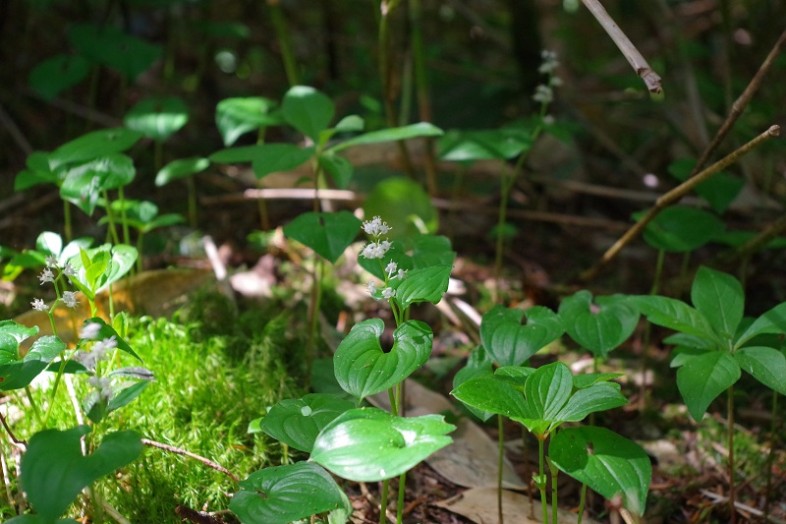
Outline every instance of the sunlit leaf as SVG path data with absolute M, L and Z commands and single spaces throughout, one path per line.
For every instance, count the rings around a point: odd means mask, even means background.
M 140 101 L 126 113 L 124 120 L 126 127 L 139 132 L 149 138 L 159 141 L 163 141 L 182 128 L 189 121 L 188 110 L 183 100 L 177 97 L 168 96 L 148 98 Z

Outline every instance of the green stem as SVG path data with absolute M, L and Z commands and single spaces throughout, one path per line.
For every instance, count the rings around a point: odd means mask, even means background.
M 397 505 L 397 524 L 402 524 L 403 520 L 403 512 L 405 499 L 406 479 L 406 471 L 399 476 L 398 494 Z
M 111 203 L 108 196 L 108 192 L 106 190 L 102 190 L 102 195 L 104 199 L 107 216 L 108 224 L 108 234 L 110 238 L 114 244 L 120 244 L 119 236 L 116 229 L 114 213 L 113 214 Z
M 39 426 L 43 426 L 43 422 L 40 409 L 32 394 L 29 385 L 24 387 L 26 397 L 30 405 L 37 423 Z
M 499 524 L 503 524 L 504 520 L 503 509 L 503 476 L 504 454 L 504 420 L 502 415 L 497 415 L 498 427 L 498 457 L 497 486 L 497 498 L 498 520 Z
M 556 467 L 551 460 L 547 458 L 551 479 L 552 491 L 551 507 L 552 515 L 552 524 L 558 524 L 558 471 Z
M 735 506 L 736 496 L 735 489 L 736 489 L 734 476 L 735 472 L 734 441 L 734 415 L 733 384 L 727 389 L 727 407 L 728 429 L 728 450 L 729 454 L 728 463 L 729 489 L 729 500 L 730 524 L 736 524 L 736 510 Z
M 280 49 L 283 63 L 289 85 L 294 86 L 299 84 L 297 69 L 287 24 L 281 9 L 279 0 L 266 0 Z
M 584 510 L 585 510 L 587 490 L 587 485 L 583 482 L 580 489 L 580 498 L 577 517 L 577 524 L 581 524 L 583 519 Z
M 539 475 L 538 486 L 540 493 L 542 512 L 542 521 L 544 524 L 548 522 L 548 517 L 547 496 L 546 489 L 545 466 L 544 467 L 545 459 L 544 446 L 545 436 L 536 435 L 538 441 Z
M 316 257 L 315 263 L 313 280 L 311 292 L 311 299 L 309 311 L 309 328 L 308 339 L 306 349 L 306 387 L 310 387 L 311 374 L 315 353 L 319 313 L 321 305 L 322 293 L 322 283 L 324 275 L 324 262 L 320 257 Z
M 645 411 L 649 403 L 649 396 L 647 380 L 647 371 L 650 365 L 650 351 L 651 329 L 651 323 L 645 320 L 645 326 L 642 341 L 643 342 L 639 370 L 641 379 L 640 384 L 640 390 L 639 405 L 641 411 Z M 656 295 L 659 291 L 662 278 L 665 260 L 665 250 L 659 249 L 656 261 L 655 273 L 650 291 L 650 295 Z
M 382 486 L 380 500 L 380 509 L 379 524 L 386 524 L 386 511 L 388 499 L 389 483 L 389 479 L 384 479 Z

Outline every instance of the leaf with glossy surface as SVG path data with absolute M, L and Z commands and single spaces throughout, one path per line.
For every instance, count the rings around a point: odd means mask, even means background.
M 740 349 L 733 354 L 737 362 L 742 369 L 751 375 L 757 380 L 771 389 L 783 395 L 786 395 L 786 356 L 780 351 L 771 347 L 746 347 Z
M 419 321 L 406 321 L 393 332 L 393 345 L 389 352 L 384 352 L 379 341 L 384 329 L 384 322 L 380 319 L 369 319 L 355 325 L 347 336 L 339 345 L 334 356 L 334 370 L 337 381 L 344 391 L 356 397 L 361 398 L 383 391 L 401 382 L 426 362 L 431 353 L 433 335 L 428 325 Z
M 475 377 L 463 382 L 453 389 L 450 394 L 468 407 L 483 413 L 496 414 L 515 420 L 526 418 L 528 414 L 528 409 L 523 394 L 508 380 L 490 374 Z
M 415 303 L 428 302 L 435 304 L 439 302 L 447 290 L 452 266 L 434 266 L 429 268 L 415 269 L 408 271 L 404 280 L 400 282 L 396 288 L 395 300 L 402 309 L 406 309 Z
M 702 355 L 696 356 L 690 359 L 677 370 L 677 385 L 690 414 L 694 420 L 700 421 L 712 401 L 728 388 L 739 380 L 741 373 L 740 366 L 732 355 L 726 352 L 718 351 L 711 351 Z
M 66 349 L 66 344 L 56 336 L 44 336 L 37 339 L 26 354 L 20 358 L 18 350 L 18 343 L 35 333 L 37 329 L 21 332 L 30 334 L 18 340 L 14 333 L 21 333 L 13 324 L 0 325 L 0 390 L 7 391 L 26 387 L 42 372 L 46 369 L 48 365 Z M 2 329 L 7 326 L 10 329 Z
M 280 119 L 268 112 L 276 106 L 274 101 L 261 97 L 236 97 L 222 100 L 217 104 L 215 118 L 217 127 L 221 135 L 225 146 L 230 146 L 236 142 L 239 137 L 248 132 L 257 131 L 262 128 L 280 123 Z
M 628 297 L 638 309 L 651 323 L 711 341 L 717 347 L 721 346 L 721 341 L 706 318 L 701 312 L 679 300 L 668 297 L 647 295 L 641 295 Z
M 620 386 L 615 383 L 603 381 L 579 389 L 572 394 L 568 401 L 555 417 L 555 421 L 559 423 L 566 422 L 580 422 L 590 414 L 608 410 L 623 406 L 627 403 L 627 400 L 620 391 Z
M 164 141 L 187 124 L 189 118 L 187 106 L 181 98 L 169 96 L 167 97 L 155 97 L 141 100 L 126 113 L 124 120 L 125 126 L 141 133 L 145 136 L 157 141 Z
M 518 366 L 524 363 L 535 353 L 562 335 L 564 328 L 560 319 L 554 312 L 547 308 L 540 306 L 536 306 L 524 311 L 497 305 L 484 315 L 481 322 L 480 333 L 483 345 L 495 361 L 502 366 Z M 522 318 L 526 319 L 526 324 L 522 324 Z
M 754 320 L 735 341 L 734 347 L 739 348 L 751 339 L 759 335 L 768 334 L 782 334 L 786 333 L 786 302 L 783 302 L 764 313 Z
M 730 275 L 701 266 L 697 272 L 691 290 L 691 300 L 696 309 L 702 313 L 712 326 L 715 331 L 725 340 L 731 340 L 735 334 L 739 324 L 743 317 L 745 300 L 743 288 L 737 279 Z
M 332 101 L 324 94 L 311 87 L 305 86 L 294 86 L 288 90 L 283 99 L 281 108 L 284 119 L 296 129 L 318 143 L 320 132 L 327 128 L 334 115 L 335 109 Z
M 606 357 L 610 351 L 616 348 L 629 338 L 635 329 L 639 318 L 639 312 L 629 304 L 627 297 L 618 295 L 597 297 L 593 298 L 592 294 L 586 290 L 581 290 L 561 302 L 559 309 L 559 314 L 569 335 L 573 340 L 599 357 Z
M 446 423 L 443 417 L 436 415 L 402 418 L 376 408 L 363 408 L 346 411 L 321 431 L 315 442 L 310 459 L 337 475 L 352 481 L 369 482 L 392 478 L 407 471 L 436 451 L 450 444 L 452 440 L 447 434 L 455 429 L 453 425 Z
M 466 382 L 473 379 L 481 377 L 491 377 L 493 374 L 493 360 L 483 346 L 476 346 L 470 353 L 466 363 L 453 377 L 452 385 L 454 390 Z M 479 419 L 484 421 L 489 419 L 493 413 L 476 408 L 468 403 L 464 403 L 470 412 Z
M 421 122 L 415 124 L 369 132 L 344 141 L 330 148 L 329 150 L 335 152 L 354 146 L 396 141 L 422 137 L 434 137 L 442 135 L 443 131 L 432 124 L 425 122 Z
M 91 429 L 87 426 L 81 426 L 64 431 L 54 430 L 45 430 L 37 433 L 30 439 L 27 450 L 21 460 L 21 484 L 30 502 L 38 514 L 48 521 L 54 521 L 62 515 L 83 489 L 98 479 L 135 460 L 143 450 L 140 438 L 134 431 L 124 431 L 107 434 L 91 455 L 83 456 L 80 441 Z
M 559 362 L 555 362 L 539 368 L 527 378 L 524 389 L 527 405 L 527 418 L 548 422 L 559 421 L 558 415 L 570 398 L 573 386 L 573 376 L 566 364 Z
M 245 524 L 287 524 L 318 514 L 341 508 L 349 514 L 351 507 L 345 494 L 328 473 L 316 464 L 305 462 L 299 463 L 267 468 L 253 473 L 246 479 L 240 482 L 240 490 L 232 498 L 229 508 Z
M 337 212 L 309 212 L 300 214 L 282 229 L 287 237 L 298 241 L 312 249 L 327 260 L 334 264 L 356 237 L 361 227 L 361 221 L 348 211 L 341 211 Z
M 259 423 L 259 428 L 266 433 L 277 440 L 299 450 L 310 453 L 313 447 L 314 441 L 321 430 L 329 423 L 342 413 L 355 407 L 354 403 L 336 395 L 320 393 L 306 395 L 299 399 L 284 399 L 272 407 Z
M 638 515 L 643 515 L 652 475 L 652 469 L 649 457 L 643 449 L 632 441 L 604 428 L 588 426 L 584 427 L 563 429 L 553 436 L 549 445 L 549 458 L 559 470 L 591 488 L 608 500 L 612 500 L 617 496 L 622 496 L 624 507 Z

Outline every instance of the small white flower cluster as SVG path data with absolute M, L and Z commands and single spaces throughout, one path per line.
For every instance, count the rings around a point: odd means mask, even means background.
M 113 393 L 113 389 L 111 383 L 111 379 L 106 377 L 93 376 L 88 379 L 88 383 L 96 389 L 96 393 L 99 398 L 103 400 L 108 400 L 112 397 Z
M 59 295 L 59 299 L 67 308 L 75 308 L 78 303 L 76 293 L 72 291 L 63 291 L 61 296 L 59 292 L 58 282 L 63 275 L 71 279 L 76 276 L 76 271 L 67 261 L 61 267 L 55 255 L 50 255 L 45 259 L 46 266 L 38 277 L 41 286 L 47 283 L 52 283 Z M 37 311 L 48 311 L 48 307 L 43 299 L 35 298 L 31 303 L 32 308 Z
M 94 343 L 89 351 L 79 351 L 74 358 L 90 371 L 95 371 L 97 363 L 107 357 L 108 354 L 117 347 L 118 343 L 115 335 L 108 337 Z M 102 325 L 96 322 L 92 322 L 85 325 L 80 333 L 80 338 L 85 341 L 96 340 L 99 336 Z
M 556 52 L 548 50 L 541 51 L 542 62 L 538 70 L 542 74 L 547 75 L 548 79 L 547 83 L 538 85 L 532 99 L 545 106 L 554 101 L 554 88 L 561 86 L 562 82 L 561 78 L 556 75 L 556 70 L 559 65 Z
M 374 216 L 371 220 L 363 222 L 362 227 L 363 231 L 371 237 L 371 241 L 362 249 L 361 256 L 369 259 L 383 259 L 393 244 L 389 240 L 381 238 L 389 233 L 392 228 L 378 216 Z M 368 284 L 368 290 L 373 298 L 389 300 L 396 296 L 396 291 L 390 284 L 393 279 L 397 279 L 401 280 L 406 276 L 406 271 L 398 268 L 397 264 L 391 259 L 384 268 L 385 279 L 384 286 L 381 290 L 378 284 L 372 280 Z

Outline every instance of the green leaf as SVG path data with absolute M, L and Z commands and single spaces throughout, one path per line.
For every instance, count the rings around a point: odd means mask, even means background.
M 518 366 L 523 364 L 535 353 L 562 335 L 564 328 L 560 319 L 554 312 L 547 308 L 540 306 L 535 306 L 525 311 L 497 305 L 483 316 L 480 329 L 482 343 L 496 363 L 502 366 Z M 526 318 L 526 324 L 522 326 L 521 319 Z
M 87 250 L 81 249 L 79 254 L 72 257 L 69 262 L 76 272 L 76 276 L 70 280 L 77 288 L 91 298 L 101 290 L 122 278 L 134 265 L 139 252 L 132 246 L 122 244 L 113 246 L 109 243 L 98 247 Z
M 415 124 L 369 132 L 341 142 L 328 149 L 334 153 L 347 148 L 362 145 L 411 139 L 421 137 L 433 137 L 442 135 L 443 131 L 437 127 L 427 122 L 421 122 Z
M 376 408 L 360 408 L 345 412 L 324 428 L 315 441 L 311 459 L 337 475 L 353 481 L 364 482 L 379 481 L 397 476 L 407 471 L 436 451 L 450 444 L 452 440 L 447 434 L 456 428 L 445 422 L 443 417 L 436 415 L 402 418 Z
M 692 251 L 708 243 L 721 234 L 725 227 L 724 223 L 714 214 L 696 208 L 685 206 L 673 206 L 665 209 L 656 216 L 645 228 L 643 235 L 646 242 L 656 249 L 672 252 L 685 252 Z
M 438 266 L 452 267 L 456 254 L 452 249 L 450 241 L 447 237 L 434 235 L 415 235 L 417 236 L 398 239 L 391 242 L 391 247 L 386 254 L 386 259 L 395 262 L 400 269 L 406 270 L 419 269 Z M 359 257 L 358 262 L 364 269 L 381 280 L 385 280 L 385 274 L 384 265 L 379 263 L 379 260 Z
M 361 227 L 361 221 L 348 211 L 341 211 L 337 212 L 309 212 L 300 214 L 283 228 L 285 235 L 289 238 L 299 241 L 313 250 L 327 260 L 334 264 L 356 237 Z
M 54 99 L 57 95 L 85 79 L 90 71 L 90 64 L 84 57 L 77 55 L 57 54 L 38 64 L 30 73 L 28 81 L 32 89 L 48 101 Z
M 253 473 L 246 479 L 240 482 L 240 490 L 232 498 L 228 508 L 245 524 L 285 524 L 339 508 L 349 513 L 351 509 L 349 501 L 344 493 L 331 476 L 323 469 L 314 463 L 301 462 L 293 464 L 267 468 Z
M 597 297 L 593 300 L 592 294 L 586 290 L 581 290 L 561 302 L 559 309 L 559 314 L 570 337 L 580 345 L 589 350 L 596 356 L 605 358 L 609 352 L 617 347 L 630 337 L 638 324 L 639 314 L 629 303 L 627 297 L 620 295 Z
M 110 413 L 123 407 L 129 404 L 139 397 L 146 387 L 150 386 L 150 381 L 146 380 L 142 380 L 122 389 L 112 397 L 107 406 L 107 413 Z
M 757 380 L 771 389 L 783 395 L 786 395 L 786 356 L 780 351 L 771 347 L 744 347 L 733 353 L 734 357 L 741 368 L 752 376 Z
M 23 388 L 27 386 L 42 372 L 46 369 L 48 364 L 61 354 L 66 348 L 65 342 L 54 336 L 43 336 L 35 341 L 28 352 L 21 359 L 19 355 L 18 346 L 20 342 L 38 331 L 38 327 L 21 329 L 20 325 L 0 323 L 0 390 L 7 391 Z M 27 335 L 20 339 L 19 335 Z
M 183 100 L 178 97 L 167 96 L 169 97 L 154 97 L 141 100 L 128 111 L 124 118 L 124 126 L 141 133 L 145 136 L 157 141 L 164 141 L 184 126 L 189 120 L 188 110 Z
M 13 518 L 4 522 L 4 524 L 52 524 L 52 522 L 45 519 L 39 515 L 31 514 L 25 514 Z M 69 518 L 67 519 L 59 519 L 54 522 L 54 524 L 81 524 L 77 521 Z
M 573 386 L 573 376 L 566 364 L 559 362 L 555 362 L 539 368 L 527 378 L 524 389 L 527 405 L 528 417 L 549 423 L 559 421 L 558 415 L 570 398 Z
M 38 432 L 30 439 L 27 450 L 21 460 L 21 484 L 32 506 L 41 517 L 48 521 L 53 521 L 63 514 L 82 490 L 98 479 L 135 460 L 143 450 L 140 437 L 133 431 L 124 431 L 107 434 L 91 455 L 83 456 L 80 443 L 82 436 L 90 432 L 89 426 L 80 426 L 65 431 L 55 430 L 46 430 Z
M 491 377 L 493 374 L 493 361 L 490 355 L 483 346 L 477 346 L 470 352 L 469 357 L 465 365 L 454 375 L 452 383 L 454 391 L 460 386 L 470 380 L 481 377 Z M 466 407 L 480 420 L 485 421 L 491 417 L 493 413 L 476 408 L 465 402 Z
M 122 152 L 130 148 L 142 137 L 142 133 L 125 128 L 114 128 L 94 131 L 81 136 L 59 147 L 48 156 L 50 169 L 55 170 L 60 167 L 69 164 L 88 161 Z
M 354 326 L 348 335 L 339 345 L 334 356 L 334 368 L 337 381 L 345 391 L 356 397 L 361 398 L 383 391 L 402 381 L 427 361 L 432 349 L 432 332 L 428 325 L 419 321 L 406 321 L 393 332 L 393 345 L 389 352 L 383 352 L 379 339 L 384 329 L 383 320 L 374 318 L 365 320 Z
M 396 288 L 395 300 L 402 309 L 406 309 L 414 303 L 425 302 L 438 303 L 442 298 L 448 287 L 450 274 L 452 269 L 452 266 L 434 266 L 420 269 L 415 269 L 408 271 L 405 278 L 400 282 Z
M 741 376 L 740 366 L 732 355 L 726 352 L 718 351 L 711 351 L 690 359 L 677 370 L 677 386 L 694 420 L 700 421 L 712 401 L 737 381 Z
M 696 193 L 708 202 L 715 212 L 720 214 L 724 212 L 734 200 L 740 192 L 744 186 L 744 181 L 740 178 L 725 172 L 721 172 L 714 175 L 706 181 L 698 185 L 695 189 Z M 685 158 L 674 162 L 668 166 L 668 172 L 678 180 L 685 181 L 690 175 L 695 165 L 695 159 L 689 158 Z
M 438 154 L 442 160 L 463 162 L 490 159 L 511 159 L 521 154 L 532 146 L 532 135 L 525 130 L 510 128 L 504 129 L 465 131 L 451 131 L 445 134 L 438 142 Z
M 63 244 L 62 243 L 62 239 L 59 234 L 48 231 L 44 231 L 37 236 L 36 243 L 36 249 L 41 252 L 57 257 L 61 253 Z
M 781 334 L 786 333 L 786 301 L 769 310 L 760 316 L 739 336 L 735 342 L 735 348 L 739 348 L 748 341 L 756 336 L 764 334 Z
M 699 311 L 679 300 L 667 297 L 644 295 L 629 297 L 633 304 L 651 323 L 711 341 L 717 349 L 722 343 L 705 316 Z
M 217 104 L 215 118 L 217 127 L 221 135 L 225 146 L 230 146 L 236 142 L 239 137 L 248 132 L 257 131 L 262 128 L 280 123 L 280 119 L 268 113 L 275 105 L 274 101 L 261 97 L 239 97 L 224 99 Z
M 390 240 L 416 236 L 423 233 L 434 233 L 438 226 L 438 214 L 428 195 L 420 185 L 408 178 L 400 177 L 393 177 L 384 180 L 376 185 L 363 204 L 365 217 L 381 216 L 392 228 L 389 235 Z
M 527 417 L 529 412 L 523 395 L 509 380 L 490 374 L 477 376 L 462 383 L 453 389 L 450 394 L 468 407 L 483 413 L 496 414 L 515 420 L 519 420 Z
M 625 405 L 627 400 L 620 392 L 620 387 L 618 384 L 609 382 L 599 382 L 592 385 L 579 389 L 572 394 L 568 401 L 555 417 L 555 421 L 559 423 L 566 422 L 578 422 L 582 420 L 592 413 L 613 409 Z
M 304 148 L 291 144 L 259 144 L 261 145 L 237 147 L 225 149 L 212 154 L 209 158 L 213 163 L 232 163 L 251 162 L 256 177 L 260 179 L 271 173 L 285 171 L 293 169 L 310 159 L 314 151 L 314 147 Z
M 638 515 L 643 515 L 646 507 L 646 501 L 652 475 L 650 459 L 644 450 L 634 442 L 605 428 L 589 426 L 563 429 L 553 436 L 549 445 L 549 458 L 558 469 L 587 486 L 608 500 L 621 496 L 625 508 Z
M 284 399 L 272 407 L 259 423 L 259 428 L 273 438 L 294 448 L 305 452 L 310 453 L 318 433 L 329 423 L 342 413 L 354 407 L 354 403 L 333 394 L 315 393 L 306 395 L 300 399 Z
M 87 326 L 89 324 L 97 324 L 100 326 L 94 339 L 92 340 L 100 341 L 114 337 L 117 343 L 117 348 L 129 354 L 138 360 L 142 360 L 127 342 L 116 332 L 114 328 L 99 317 L 93 317 L 83 321 L 83 326 Z
M 163 51 L 161 46 L 152 44 L 133 36 L 127 34 L 111 26 L 104 24 L 100 26 L 92 24 L 74 24 L 68 31 L 68 38 L 71 43 L 83 56 L 119 72 L 126 76 L 128 80 L 133 80 L 152 66 L 162 55 Z
M 691 290 L 691 300 L 698 311 L 702 313 L 712 326 L 715 331 L 725 340 L 731 340 L 735 334 L 739 324 L 743 317 L 745 300 L 743 288 L 737 279 L 730 275 L 713 270 L 702 265 L 697 272 Z
M 364 119 L 357 115 L 348 115 L 339 121 L 334 128 L 336 132 L 358 132 L 363 130 L 365 125 Z
M 318 161 L 321 168 L 330 175 L 337 187 L 343 189 L 347 188 L 351 179 L 354 169 L 351 163 L 345 157 L 328 152 L 319 156 Z
M 296 129 L 318 143 L 320 132 L 327 128 L 334 115 L 335 109 L 332 101 L 324 94 L 311 87 L 305 86 L 294 86 L 288 90 L 283 99 L 282 106 L 282 114 L 285 120 Z

